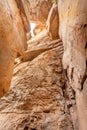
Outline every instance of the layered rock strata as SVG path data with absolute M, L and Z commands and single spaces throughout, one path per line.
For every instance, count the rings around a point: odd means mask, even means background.
M 50 36 L 51 34 L 52 39 L 58 39 L 59 37 L 59 22 L 58 9 L 58 5 L 57 4 L 53 4 L 53 6 L 52 6 L 50 11 L 48 17 L 46 24 L 47 31 Z
M 25 59 L 27 55 L 28 58 L 27 61 L 15 66 L 14 73 L 12 81 L 10 90 L 8 94 L 0 100 L 0 129 L 7 130 L 59 130 L 74 130 L 73 123 L 71 117 L 70 111 L 72 111 L 72 116 L 77 115 L 74 113 L 75 105 L 75 100 L 74 94 L 71 88 L 69 88 L 65 85 L 65 81 L 64 76 L 62 64 L 63 46 L 61 40 L 57 40 L 51 41 L 48 37 L 44 37 L 40 43 L 36 42 L 28 46 L 28 47 L 30 51 L 26 53 Z M 29 55 L 29 52 L 31 52 L 30 54 L 34 55 L 33 56 Z
M 17 4 L 15 0 L 2 0 L 4 1 L 0 1 L 0 97 L 8 91 L 10 84 L 13 72 L 14 65 L 14 61 L 17 55 L 17 54 L 22 55 L 23 55 L 24 50 L 27 48 L 26 33 L 25 29 L 24 28 L 24 24 L 21 17 L 20 13 L 20 9 L 19 11 Z M 22 10 L 21 13 L 23 12 Z
M 87 2 L 86 0 L 80 1 L 82 0 L 72 0 L 74 1 L 69 0 L 61 1 L 63 0 L 58 0 L 59 10 L 60 29 L 60 35 L 63 41 L 64 49 L 63 61 L 63 65 L 66 75 L 68 84 L 72 87 L 75 93 L 77 110 L 79 126 L 79 130 L 86 130 L 87 128 L 87 100 L 86 102 L 87 96 L 87 55 L 86 57 L 87 49 L 87 9 L 86 4 L 87 6 Z M 76 128 L 75 130 L 77 130 Z

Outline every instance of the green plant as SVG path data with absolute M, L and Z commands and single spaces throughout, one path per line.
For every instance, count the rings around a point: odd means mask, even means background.
M 57 3 L 57 0 L 52 0 L 53 3 Z

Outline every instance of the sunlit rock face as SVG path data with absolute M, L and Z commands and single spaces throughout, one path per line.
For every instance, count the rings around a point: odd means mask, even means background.
M 32 37 L 37 34 L 41 32 L 43 29 L 44 31 L 45 26 L 43 25 L 46 24 L 46 23 L 50 9 L 51 9 L 53 3 L 52 0 L 22 0 L 22 2 L 24 5 L 25 9 L 27 13 L 27 18 L 28 16 L 30 23 L 31 21 L 30 25 L 31 31 L 31 37 Z M 36 24 L 34 27 L 33 24 L 36 23 Z M 19 0 L 15 0 L 17 1 Z M 35 30 L 34 28 L 35 26 Z
M 63 66 L 65 70 L 66 75 L 69 85 L 72 86 L 72 87 L 76 94 L 76 99 L 78 118 L 79 126 L 79 130 L 86 130 L 87 128 L 87 93 L 86 95 L 87 91 L 87 62 L 86 58 L 87 40 L 87 1 L 85 0 L 72 0 L 74 1 L 68 0 L 58 0 L 59 10 L 60 28 L 60 35 L 63 41 L 64 49 L 63 62 Z
M 25 2 L 27 10 L 28 10 L 29 14 L 29 19 L 33 21 L 42 21 L 40 22 L 45 23 L 47 19 L 49 11 L 52 5 L 52 0 L 26 0 Z
M 23 22 L 20 14 L 20 9 L 19 11 L 20 7 L 18 10 L 17 2 L 16 4 L 15 0 L 1 0 L 0 3 L 0 97 L 4 95 L 8 90 L 10 85 L 10 80 L 11 82 L 12 75 L 14 64 L 14 60 L 18 52 L 21 56 L 22 55 L 27 46 L 26 37 L 26 31 L 25 31 Z
M 48 34 L 50 34 L 53 40 L 54 39 L 58 39 L 59 37 L 59 22 L 58 9 L 58 5 L 54 3 L 50 10 L 47 20 L 46 25 L 47 30 Z

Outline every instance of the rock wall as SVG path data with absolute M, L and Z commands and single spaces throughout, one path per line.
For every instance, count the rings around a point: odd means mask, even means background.
M 33 31 L 34 35 L 34 36 L 38 34 L 44 30 L 46 29 L 46 25 L 45 24 L 37 23 Z
M 80 1 L 82 0 L 58 0 L 59 22 L 59 33 L 62 40 L 64 44 L 62 44 L 61 40 L 53 40 L 49 39 L 46 33 L 46 30 L 42 33 L 36 36 L 36 38 L 29 41 L 28 42 L 28 46 L 27 50 L 22 57 L 22 60 L 26 62 L 15 65 L 14 74 L 12 81 L 10 90 L 8 94 L 4 97 L 0 99 L 0 129 L 3 130 L 22 130 L 20 129 L 26 130 L 30 129 L 31 130 L 87 130 L 87 100 L 86 102 L 87 94 L 86 95 L 87 87 L 87 10 L 86 6 L 87 4 L 86 0 Z M 25 36 L 28 28 L 28 8 L 24 2 L 26 2 L 22 0 L 20 4 L 18 0 L 4 0 L 0 2 L 0 96 L 2 96 L 8 91 L 10 84 L 13 72 L 14 64 L 14 60 L 18 53 L 22 55 L 26 46 L 26 38 Z M 45 5 L 47 9 L 46 3 L 42 5 L 42 3 L 47 1 L 42 2 L 38 0 L 39 1 L 30 1 L 33 5 L 32 9 L 44 10 Z M 32 15 L 31 19 L 33 20 L 37 18 L 36 15 L 40 17 L 39 12 L 35 11 Z M 41 15 L 41 19 L 43 22 L 46 22 L 42 18 L 45 15 Z M 63 55 L 63 67 L 62 64 L 62 53 Z M 64 48 L 64 55 L 63 52 L 63 46 Z M 38 6 L 40 4 L 43 6 Z M 29 43 L 34 43 L 30 45 Z M 37 9 L 34 7 L 38 7 Z
M 20 0 L 15 0 L 17 4 L 17 6 L 20 11 L 19 12 L 22 19 L 23 24 L 24 26 L 24 30 L 25 28 L 26 33 L 29 33 L 30 28 L 29 19 L 27 8 L 25 2 L 27 0 L 22 0 L 18 1 Z
M 48 34 L 51 35 L 52 39 L 58 39 L 59 37 L 59 19 L 58 12 L 58 8 L 57 4 L 54 3 L 49 12 L 48 17 L 46 22 L 46 26 Z
M 76 0 L 70 1 L 72 0 L 67 0 L 61 1 L 63 0 L 58 0 L 59 13 L 60 27 L 60 35 L 63 41 L 64 49 L 63 61 L 63 65 L 68 83 L 70 87 L 71 86 L 75 93 L 77 110 L 79 126 L 79 130 L 86 130 L 87 128 L 87 90 L 87 60 L 86 56 L 87 46 L 87 9 L 86 4 L 87 6 L 87 1 L 85 0 Z M 77 129 L 78 128 L 74 129 L 77 130 Z
M 29 19 L 32 21 L 39 21 L 43 23 L 47 23 L 46 22 L 48 15 L 50 9 L 52 5 L 52 1 L 50 0 L 25 0 L 25 4 L 29 13 Z
M 4 97 L 0 99 L 0 130 L 74 130 L 73 124 L 70 113 L 70 109 L 72 112 L 73 117 L 75 114 L 71 108 L 71 100 L 69 100 L 72 99 L 74 105 L 75 104 L 74 99 L 73 92 L 71 88 L 66 87 L 64 77 L 63 69 L 62 65 L 63 45 L 61 41 L 62 40 L 57 40 L 51 41 L 48 37 L 44 37 L 40 42 L 34 42 L 28 46 L 28 49 L 26 53 L 27 58 L 27 62 L 21 63 L 17 65 L 15 65 L 13 78 L 12 81 L 10 90 L 8 94 Z
M 26 30 L 25 32 L 24 26 L 20 13 L 21 10 L 19 10 L 16 2 L 14 1 L 16 0 L 2 0 L 4 1 L 0 1 L 0 97 L 8 91 L 10 84 L 12 76 L 12 74 L 14 66 L 14 60 L 17 55 L 18 52 L 21 56 L 22 55 L 24 51 L 27 47 L 26 34 Z

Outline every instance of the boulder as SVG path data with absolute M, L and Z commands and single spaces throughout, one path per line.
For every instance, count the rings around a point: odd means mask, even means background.
M 74 99 L 74 95 L 71 88 L 70 88 L 66 94 L 66 90 L 64 76 L 62 65 L 63 44 L 62 44 L 61 40 L 57 40 L 51 41 L 52 40 L 45 38 L 47 39 L 41 39 L 43 40 L 39 43 L 40 44 L 36 43 L 29 45 L 29 50 L 32 50 L 38 52 L 39 49 L 40 51 L 39 55 L 34 54 L 34 58 L 26 62 L 21 63 L 15 66 L 12 80 L 10 90 L 7 95 L 0 100 L 0 130 L 29 130 L 74 130 L 73 127 L 70 112 L 71 107 L 70 106 L 72 105 L 70 99 L 69 101 L 69 97 L 73 99 L 72 101 L 74 105 L 75 104 Z M 73 116 L 76 114 L 72 111 Z M 71 96 L 67 95 L 70 94 Z

